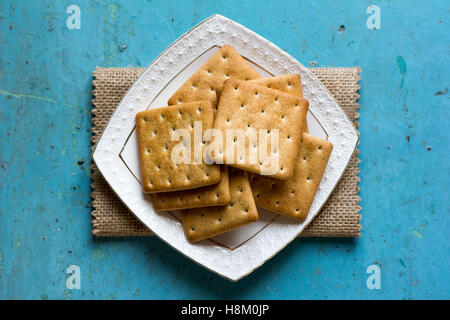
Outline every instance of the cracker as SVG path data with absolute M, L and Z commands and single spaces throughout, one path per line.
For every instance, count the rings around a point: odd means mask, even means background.
M 214 107 L 217 109 L 217 105 L 223 84 L 227 79 L 232 78 L 247 80 L 258 79 L 262 77 L 258 72 L 252 68 L 248 62 L 242 57 L 239 54 L 234 48 L 229 45 L 225 45 L 219 50 L 198 70 L 172 95 L 168 101 L 169 106 L 181 103 L 202 100 L 208 100 L 212 102 Z
M 211 207 L 196 209 L 190 209 L 182 211 L 182 222 L 187 239 L 192 242 L 196 242 L 231 230 L 258 220 L 258 212 L 254 201 L 247 174 L 246 172 L 230 168 L 229 175 L 230 183 L 231 201 L 229 205 L 217 207 Z
M 194 159 L 194 125 L 202 124 L 202 133 L 212 127 L 213 119 L 213 109 L 210 101 L 199 101 L 195 102 L 144 111 L 136 114 L 136 125 L 140 166 L 142 182 L 144 192 L 149 193 L 197 188 L 218 183 L 220 179 L 220 169 L 218 165 L 209 165 L 198 159 Z M 172 161 L 172 149 L 179 150 L 183 143 L 179 141 L 172 141 L 172 135 L 178 129 L 187 129 L 187 136 L 191 138 L 191 144 L 178 153 L 186 156 L 187 160 L 182 163 Z M 188 156 L 190 151 L 191 155 L 190 160 Z
M 286 93 L 294 95 L 301 98 L 303 97 L 301 82 L 300 76 L 297 74 L 288 74 L 280 76 L 267 78 L 254 80 L 250 80 L 249 82 L 255 84 L 276 90 Z
M 153 202 L 153 206 L 156 211 L 178 210 L 182 209 L 195 208 L 214 206 L 222 206 L 230 203 L 231 199 L 230 194 L 228 171 L 228 166 L 221 166 L 221 181 L 217 184 L 195 189 L 169 192 L 156 193 L 152 194 Z
M 300 75 L 296 74 L 289 74 L 285 75 L 255 80 L 250 80 L 251 83 L 267 87 L 273 89 L 278 90 L 282 92 L 294 95 L 298 97 L 303 98 L 303 94 Z M 308 133 L 307 122 L 305 117 L 304 131 Z
M 296 163 L 293 177 L 284 181 L 277 180 L 262 176 L 253 175 L 251 178 L 251 185 L 256 204 L 260 207 L 288 216 L 301 220 L 306 218 L 320 183 L 333 148 L 332 143 L 313 136 L 307 133 L 303 133 L 303 140 L 299 150 L 299 156 Z
M 222 134 L 222 142 L 215 138 L 214 145 L 214 151 L 211 157 L 218 163 L 225 163 L 231 166 L 259 174 L 267 175 L 279 179 L 286 179 L 292 176 L 295 163 L 297 157 L 308 106 L 308 101 L 302 98 L 240 80 L 230 79 L 225 82 L 214 123 L 214 129 L 220 130 Z M 262 138 L 266 135 L 266 141 Z M 242 144 L 245 138 L 245 146 Z

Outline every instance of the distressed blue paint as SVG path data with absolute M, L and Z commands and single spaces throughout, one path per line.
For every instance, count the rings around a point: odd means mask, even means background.
M 369 31 L 366 26 L 368 1 L 335 2 L 267 1 L 262 5 L 254 1 L 76 1 L 82 12 L 81 30 L 67 30 L 65 8 L 74 1 L 1 1 L 0 10 L 0 298 L 61 299 L 184 298 L 284 298 L 294 299 L 331 298 L 396 298 L 400 299 L 431 298 L 449 298 L 449 164 L 448 157 L 449 81 L 449 9 L 447 1 L 434 1 L 432 5 L 417 1 L 377 2 L 381 9 L 381 30 Z M 361 183 L 363 238 L 354 240 L 317 239 L 297 240 L 252 275 L 236 283 L 231 283 L 203 269 L 172 250 L 158 239 L 95 239 L 91 236 L 89 171 L 90 143 L 91 71 L 97 66 L 145 66 L 178 37 L 199 22 L 214 13 L 220 13 L 241 23 L 277 44 L 305 64 L 315 60 L 318 66 L 361 66 Z M 66 269 L 71 263 L 81 267 L 82 289 L 70 291 L 65 288 Z M 371 263 L 381 266 L 382 290 L 368 290 L 366 269 Z M 346 26 L 344 32 L 338 33 L 341 24 Z

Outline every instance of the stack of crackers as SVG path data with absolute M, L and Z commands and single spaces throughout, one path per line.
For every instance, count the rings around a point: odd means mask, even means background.
M 214 236 L 258 220 L 257 206 L 301 221 L 306 218 L 323 175 L 332 150 L 332 143 L 307 134 L 306 117 L 309 102 L 303 98 L 300 75 L 292 74 L 263 79 L 256 70 L 229 45 L 225 45 L 217 52 L 175 92 L 168 102 L 168 107 L 147 110 L 136 114 L 136 123 L 141 175 L 143 191 L 152 195 L 154 209 L 158 211 L 181 210 L 182 223 L 188 240 L 194 242 Z M 259 133 L 250 136 L 249 132 Z

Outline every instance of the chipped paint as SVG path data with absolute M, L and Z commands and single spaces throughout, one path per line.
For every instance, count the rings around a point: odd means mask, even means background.
M 412 232 L 414 236 L 415 236 L 420 239 L 423 239 L 423 235 L 418 231 L 417 230 L 413 230 Z
M 99 248 L 95 248 L 93 252 L 93 259 L 94 261 L 98 261 L 104 259 L 106 255 L 106 254 L 103 250 Z
M 17 248 L 20 248 L 21 244 L 21 240 L 20 237 L 17 237 L 15 244 L 16 249 Z
M 407 68 L 406 63 L 403 57 L 398 55 L 396 59 L 397 65 L 401 74 L 405 74 L 407 72 Z

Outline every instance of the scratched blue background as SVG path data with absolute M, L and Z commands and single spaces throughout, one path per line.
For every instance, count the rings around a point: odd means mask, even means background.
M 447 1 L 435 1 L 424 4 L 420 1 L 264 1 L 264 5 L 256 1 L 103 1 L 0 1 L 0 299 L 146 299 L 187 298 L 360 299 L 449 299 L 449 157 L 449 6 Z M 90 199 L 91 73 L 96 66 L 145 66 L 183 33 L 216 12 L 237 21 L 277 44 L 306 65 L 315 60 L 318 67 L 337 66 L 362 66 L 360 109 L 361 155 L 362 238 L 354 240 L 334 239 L 304 239 L 295 241 L 257 271 L 237 283 L 232 283 L 205 270 L 173 250 L 156 238 L 94 239 L 91 234 Z M 71 263 L 81 267 L 81 290 L 66 289 L 66 269 Z M 81 7 L 81 30 L 68 30 L 66 9 L 72 3 Z M 376 3 L 381 9 L 381 30 L 368 30 L 366 7 Z M 381 290 L 368 290 L 366 267 L 376 263 L 381 269 Z

